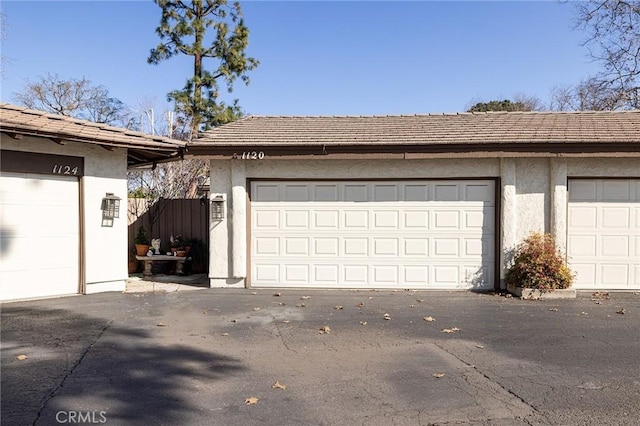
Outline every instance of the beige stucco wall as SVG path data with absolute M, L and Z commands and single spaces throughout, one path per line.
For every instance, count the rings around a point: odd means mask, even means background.
M 73 142 L 68 142 L 64 145 L 59 145 L 47 139 L 32 137 L 25 137 L 19 141 L 3 136 L 1 142 L 2 149 L 84 157 L 84 175 L 81 179 L 81 198 L 83 202 L 85 233 L 85 259 L 86 293 L 102 291 L 124 291 L 127 275 L 127 214 L 126 209 L 127 191 L 126 174 L 127 154 L 125 149 L 117 149 L 109 151 L 97 146 Z M 112 227 L 102 227 L 102 199 L 108 191 L 122 199 L 120 210 L 120 218 L 114 219 Z
M 211 222 L 211 244 L 210 277 L 212 287 L 243 287 L 248 268 L 246 256 L 246 227 L 247 213 L 246 180 L 252 178 L 277 179 L 354 179 L 437 178 L 500 178 L 500 225 L 498 241 L 500 245 L 501 286 L 509 259 L 508 252 L 532 232 L 550 232 L 556 236 L 561 251 L 566 252 L 567 179 L 573 177 L 640 177 L 640 158 L 507 158 L 392 160 L 217 160 L 211 161 L 211 194 L 224 194 L 227 199 L 227 217 L 223 222 Z

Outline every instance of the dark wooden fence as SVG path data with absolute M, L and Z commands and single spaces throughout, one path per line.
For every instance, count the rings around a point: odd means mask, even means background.
M 150 239 L 155 238 L 161 238 L 161 249 L 163 253 L 170 250 L 170 236 L 180 236 L 184 239 L 199 240 L 202 246 L 197 249 L 205 253 L 195 253 L 204 264 L 200 265 L 199 262 L 194 262 L 195 272 L 206 272 L 208 265 L 209 219 L 209 203 L 203 202 L 199 199 L 162 199 L 152 206 L 148 208 L 144 199 L 130 199 L 128 201 L 128 237 L 129 251 L 134 247 L 134 240 L 140 227 L 144 226 Z M 206 269 L 205 271 L 197 269 Z

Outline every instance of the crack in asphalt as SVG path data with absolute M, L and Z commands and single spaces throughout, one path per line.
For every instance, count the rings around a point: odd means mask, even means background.
M 531 409 L 534 413 L 545 418 L 544 414 L 541 412 L 534 406 L 529 403 L 520 396 L 511 390 L 502 385 L 500 382 L 494 380 L 489 376 L 474 365 L 469 363 L 444 347 L 434 341 L 433 344 L 444 352 L 448 354 L 472 369 L 486 379 L 492 383 L 494 383 L 503 390 Z M 521 419 L 530 425 L 531 423 L 524 418 Z M 467 380 L 463 377 L 466 382 Z
M 86 348 L 82 353 L 78 360 L 71 366 L 56 388 L 50 392 L 40 407 L 32 424 L 32 426 L 35 426 L 49 402 L 54 398 L 60 389 L 64 387 L 66 381 L 69 377 L 81 363 L 85 357 L 88 353 L 103 335 L 112 323 L 111 319 L 99 332 L 96 337 Z
M 299 352 L 295 350 L 290 347 L 282 335 L 282 332 L 278 323 L 274 315 L 272 315 L 273 322 L 272 323 L 274 327 L 276 330 L 276 335 L 279 337 L 287 351 L 290 351 L 296 354 Z

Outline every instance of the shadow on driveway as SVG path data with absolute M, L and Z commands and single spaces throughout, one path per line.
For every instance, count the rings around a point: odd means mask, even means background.
M 1 390 L 2 410 L 1 425 L 52 424 L 69 420 L 69 412 L 91 412 L 94 420 L 107 419 L 109 424 L 150 424 L 160 421 L 166 424 L 179 424 L 183 415 L 193 409 L 187 397 L 191 392 L 197 392 L 198 383 L 210 383 L 245 369 L 238 360 L 196 347 L 172 344 L 162 345 L 162 339 L 151 339 L 152 330 L 113 327 L 108 319 L 80 315 L 63 309 L 2 306 L 2 386 Z M 26 355 L 27 359 L 19 360 L 19 355 Z

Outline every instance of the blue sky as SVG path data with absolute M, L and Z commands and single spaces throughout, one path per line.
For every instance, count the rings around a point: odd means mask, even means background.
M 574 84 L 597 69 L 580 43 L 585 34 L 571 29 L 572 7 L 570 3 L 553 1 L 387 2 L 293 2 L 254 1 L 241 3 L 250 32 L 249 55 L 260 60 L 261 65 L 250 74 L 251 84 L 246 87 L 239 80 L 230 99 L 237 97 L 246 113 L 265 115 L 338 115 L 411 114 L 465 111 L 474 101 L 509 98 L 518 93 L 537 96 L 547 102 L 552 86 Z M 160 41 L 154 32 L 160 18 L 160 8 L 151 1 L 20 1 L 2 0 L 2 9 L 6 19 L 6 37 L 2 44 L 2 55 L 8 59 L 2 78 L 1 100 L 12 103 L 12 94 L 22 88 L 27 78 L 33 80 L 49 71 L 65 78 L 87 78 L 108 88 L 111 95 L 134 107 L 143 99 L 152 99 L 163 105 L 167 92 L 182 87 L 192 68 L 188 58 L 174 58 L 155 66 L 146 64 L 147 53 Z

